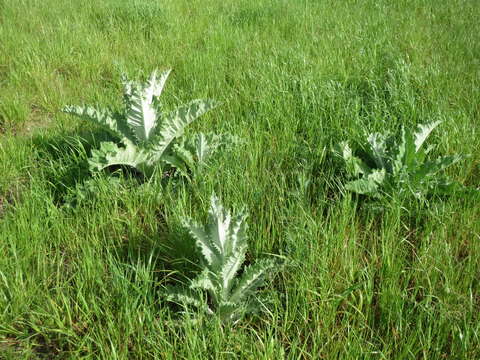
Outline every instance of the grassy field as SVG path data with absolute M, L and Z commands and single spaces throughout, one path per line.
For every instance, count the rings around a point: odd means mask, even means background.
M 79 1 L 53 0 L 0 0 L 0 359 L 480 359 L 480 202 L 476 199 L 456 196 L 403 206 L 393 199 L 376 212 L 364 200 L 343 190 L 344 174 L 329 149 L 344 138 L 356 142 L 367 132 L 390 130 L 435 120 L 444 120 L 429 141 L 437 145 L 436 154 L 472 154 L 469 158 L 448 169 L 449 175 L 466 186 L 480 187 L 480 2 L 474 0 L 435 1 L 431 0 L 295 0 L 188 0 Z M 196 98 L 214 98 L 223 104 L 197 121 L 190 129 L 235 134 L 245 141 L 217 157 L 205 173 L 193 181 L 162 184 L 159 176 L 141 187 L 126 178 L 118 188 L 110 187 L 104 175 L 97 195 L 75 207 L 63 206 L 76 187 L 90 178 L 87 159 L 104 133 L 95 127 L 60 112 L 65 104 L 121 105 L 120 73 L 141 78 L 156 69 L 174 69 L 163 96 L 169 107 Z M 212 192 L 219 194 L 227 208 L 249 207 L 249 262 L 271 253 L 289 258 L 290 264 L 263 289 L 270 301 L 264 313 L 246 318 L 234 327 L 223 327 L 213 319 L 195 323 L 178 319 L 178 313 L 157 294 L 183 270 L 188 240 L 180 222 L 185 215 L 204 221 Z

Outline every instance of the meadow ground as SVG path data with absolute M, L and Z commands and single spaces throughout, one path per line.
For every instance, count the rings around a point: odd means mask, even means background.
M 340 140 L 359 140 L 365 132 L 396 129 L 438 119 L 444 121 L 429 141 L 437 145 L 436 154 L 473 154 L 447 171 L 451 177 L 469 186 L 479 187 L 480 135 L 480 3 L 476 0 L 367 0 L 363 1 L 303 0 L 196 0 L 132 1 L 0 0 L 0 359 L 471 359 L 480 358 L 480 207 L 479 200 L 458 196 L 405 206 L 390 200 L 380 212 L 364 205 L 364 201 L 342 190 L 343 174 L 329 149 Z M 118 106 L 121 93 L 120 75 L 123 71 L 134 77 L 170 67 L 174 69 L 164 95 L 167 107 L 196 98 L 214 98 L 223 104 L 197 121 L 191 129 L 235 134 L 245 140 L 231 151 L 222 153 L 196 181 L 162 185 L 158 177 L 141 187 L 128 185 L 112 189 L 105 180 L 94 197 L 73 208 L 63 205 L 76 186 L 90 178 L 86 159 L 104 134 L 97 128 L 60 112 L 65 104 L 95 103 Z M 270 253 L 285 255 L 291 264 L 263 289 L 269 300 L 264 313 L 244 319 L 234 327 L 223 327 L 212 319 L 197 323 L 178 320 L 176 311 L 157 294 L 182 268 L 186 237 L 180 221 L 184 215 L 204 220 L 211 192 L 215 190 L 229 208 L 249 207 L 249 262 Z

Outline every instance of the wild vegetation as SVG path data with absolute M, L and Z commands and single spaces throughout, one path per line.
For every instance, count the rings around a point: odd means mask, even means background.
M 90 168 L 96 172 L 112 166 L 129 166 L 147 175 L 152 175 L 156 168 L 164 165 L 161 171 L 165 171 L 165 165 L 182 168 L 185 173 L 187 164 L 192 166 L 195 161 L 189 151 L 190 156 L 180 156 L 176 154 L 184 155 L 188 150 L 183 146 L 184 142 L 175 144 L 174 141 L 182 135 L 186 126 L 216 105 L 211 101 L 196 100 L 180 107 L 168 114 L 162 114 L 159 99 L 171 70 L 167 70 L 159 76 L 155 70 L 145 84 L 129 81 L 126 76 L 122 77 L 124 88 L 124 101 L 125 109 L 123 113 L 87 106 L 66 106 L 63 111 L 70 114 L 95 122 L 105 127 L 123 142 L 124 147 L 120 147 L 112 142 L 102 142 L 100 150 L 92 151 L 92 156 L 89 160 Z M 197 150 L 199 165 L 204 165 L 211 146 L 204 135 L 200 134 L 194 142 L 193 148 Z M 189 162 L 182 161 L 185 157 Z
M 355 156 L 347 141 L 341 142 L 337 147 L 336 153 L 344 160 L 348 174 L 353 178 L 362 178 L 349 181 L 345 186 L 348 190 L 361 194 L 378 197 L 385 193 L 391 196 L 395 192 L 397 196 L 406 196 L 411 195 L 421 199 L 431 192 L 439 194 L 449 194 L 462 186 L 443 177 L 439 173 L 462 159 L 462 155 L 453 155 L 440 157 L 434 160 L 425 159 L 433 147 L 426 148 L 422 147 L 429 134 L 439 125 L 439 121 L 431 123 L 419 125 L 417 131 L 413 133 L 402 127 L 400 134 L 392 135 L 373 133 L 368 136 L 367 143 L 362 152 L 362 158 Z
M 480 240 L 480 202 L 471 193 L 455 191 L 452 196 L 439 196 L 443 178 L 476 191 L 480 185 L 479 103 L 480 2 L 472 0 L 455 0 L 439 4 L 431 0 L 301 1 L 138 0 L 128 1 L 0 0 L 0 359 L 333 359 L 474 359 L 480 357 Z M 159 161 L 134 163 L 137 172 L 108 165 L 112 151 L 123 152 L 129 146 L 124 133 L 112 131 L 113 122 L 85 121 L 61 112 L 66 104 L 95 104 L 95 115 L 107 110 L 126 129 L 135 152 L 152 149 L 169 114 L 193 99 L 213 99 L 221 104 L 192 122 L 174 137 Z M 393 152 L 415 139 L 415 128 L 440 123 L 411 159 L 402 163 L 402 182 L 392 179 L 394 161 L 386 157 L 385 182 L 378 182 L 380 198 L 350 191 L 349 183 L 384 169 L 363 153 L 379 135 L 366 142 L 367 134 L 390 134 Z M 248 224 L 248 237 L 240 236 L 237 251 L 221 258 L 236 264 L 221 284 L 219 267 L 205 257 L 211 228 L 196 224 L 225 224 L 226 214 L 212 193 L 233 213 L 231 224 Z M 151 74 L 173 69 L 159 103 L 159 85 L 145 103 L 153 106 L 156 117 L 129 118 L 129 105 L 119 101 L 122 94 L 138 95 L 167 78 Z M 236 299 L 236 291 L 251 269 L 266 263 L 277 275 Z M 436 159 L 454 159 L 415 190 L 410 174 Z M 169 299 L 168 291 L 183 287 L 193 287 L 201 308 Z M 370 167 L 363 173 L 349 173 L 347 143 L 353 156 Z M 267 259 L 287 259 L 285 266 L 279 269 Z M 340 159 L 330 149 L 345 141 Z M 138 81 L 119 83 L 122 73 Z M 414 201 L 403 202 L 405 193 L 417 195 Z M 363 204 L 381 204 L 382 212 Z M 226 225 L 228 236 L 237 231 Z M 239 209 L 248 208 L 248 219 Z M 79 115 L 81 108 L 68 108 Z M 165 156 L 176 155 L 175 163 Z
M 245 268 L 241 276 L 237 276 L 245 260 L 248 245 L 246 232 L 247 228 L 245 210 L 234 216 L 225 210 L 217 198 L 213 194 L 209 214 L 209 223 L 204 227 L 200 226 L 191 220 L 185 220 L 185 225 L 194 239 L 197 249 L 201 255 L 202 270 L 196 278 L 190 281 L 188 287 L 167 289 L 166 294 L 167 300 L 185 307 L 192 306 L 210 315 L 215 315 L 223 322 L 239 321 L 246 314 L 260 311 L 264 305 L 256 296 L 255 292 L 259 286 L 263 285 L 266 278 L 270 276 L 280 268 L 281 261 L 271 258 L 261 260 Z M 207 298 L 202 294 L 202 290 L 208 293 Z

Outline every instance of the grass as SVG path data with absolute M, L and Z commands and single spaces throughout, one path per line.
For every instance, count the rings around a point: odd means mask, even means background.
M 340 170 L 328 150 L 342 139 L 360 140 L 365 132 L 392 130 L 434 120 L 445 121 L 429 142 L 439 144 L 436 155 L 472 154 L 471 158 L 448 169 L 449 176 L 470 186 L 479 187 L 480 138 L 479 134 L 480 79 L 478 71 L 480 3 L 474 0 L 454 0 L 440 4 L 431 0 L 300 1 L 246 0 L 227 2 L 215 0 L 118 1 L 0 0 L 0 319 L 0 359 L 278 359 L 442 359 L 472 359 L 480 357 L 480 221 L 480 204 L 474 199 L 457 197 L 434 199 L 426 204 L 397 204 L 394 199 L 379 213 L 364 205 L 363 200 L 342 191 Z M 235 151 L 223 154 L 195 182 L 163 185 L 158 177 L 138 188 L 125 178 L 121 187 L 110 188 L 104 179 L 97 196 L 73 209 L 61 205 L 67 194 L 90 177 L 86 163 L 92 146 L 83 138 L 104 136 L 96 128 L 61 113 L 63 105 L 73 103 L 117 104 L 120 92 L 119 75 L 124 70 L 132 77 L 158 69 L 174 68 L 163 99 L 170 106 L 195 98 L 211 98 L 224 102 L 190 130 L 226 132 L 245 138 Z M 293 263 L 265 289 L 270 302 L 264 315 L 247 318 L 235 328 L 223 328 L 217 322 L 205 319 L 200 325 L 178 320 L 176 309 L 160 300 L 158 290 L 192 268 L 180 259 L 189 251 L 189 243 L 180 223 L 182 216 L 205 217 L 212 190 L 222 195 L 225 207 L 239 209 L 244 203 L 249 208 L 249 262 L 271 252 L 288 257 Z

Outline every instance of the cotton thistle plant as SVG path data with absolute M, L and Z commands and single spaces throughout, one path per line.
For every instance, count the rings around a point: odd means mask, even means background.
M 414 133 L 402 127 L 400 134 L 394 137 L 388 134 L 373 133 L 368 136 L 367 143 L 360 155 L 356 155 L 347 142 L 342 142 L 334 148 L 335 153 L 343 159 L 348 175 L 352 180 L 346 183 L 345 188 L 350 191 L 357 193 L 375 197 L 379 197 L 384 194 L 413 195 L 418 198 L 424 198 L 427 194 L 435 192 L 446 194 L 451 193 L 454 189 L 463 188 L 460 184 L 450 180 L 439 173 L 466 157 L 461 155 L 444 156 L 433 160 L 427 160 L 427 156 L 433 147 L 424 148 L 424 143 L 431 133 L 441 122 L 438 121 L 419 125 Z
M 224 209 L 217 197 L 212 195 L 208 224 L 204 227 L 189 219 L 185 219 L 184 223 L 195 242 L 200 257 L 202 270 L 198 276 L 189 282 L 187 287 L 169 287 L 164 294 L 167 300 L 189 308 L 195 308 L 199 311 L 211 315 L 216 315 L 225 323 L 233 323 L 241 319 L 243 315 L 261 310 L 262 304 L 256 295 L 258 288 L 264 284 L 265 280 L 282 267 L 283 261 L 273 257 L 262 259 L 251 265 L 244 267 L 241 276 L 239 273 L 245 260 L 246 253 L 248 248 L 246 231 L 247 227 L 246 221 L 247 215 L 244 210 L 233 216 Z
M 196 152 L 190 154 L 189 162 L 185 162 L 185 153 L 192 152 L 184 145 L 186 141 L 179 141 L 186 127 L 199 117 L 216 106 L 216 102 L 209 100 L 194 100 L 170 112 L 164 112 L 159 99 L 171 70 L 167 70 L 159 75 L 155 70 L 145 83 L 128 80 L 126 76 L 122 76 L 124 92 L 124 111 L 120 112 L 88 106 L 65 106 L 64 112 L 99 124 L 120 140 L 121 146 L 113 142 L 102 142 L 99 149 L 92 151 L 92 156 L 89 160 L 90 170 L 97 171 L 116 165 L 122 165 L 132 167 L 147 176 L 151 176 L 158 167 L 163 171 L 178 167 L 184 175 L 193 167 L 203 166 L 214 151 L 218 149 L 219 140 L 214 144 L 209 144 L 210 137 L 200 133 L 194 136 L 202 139 L 199 152 L 205 156 L 199 157 Z M 207 148 L 213 150 L 206 153 Z

